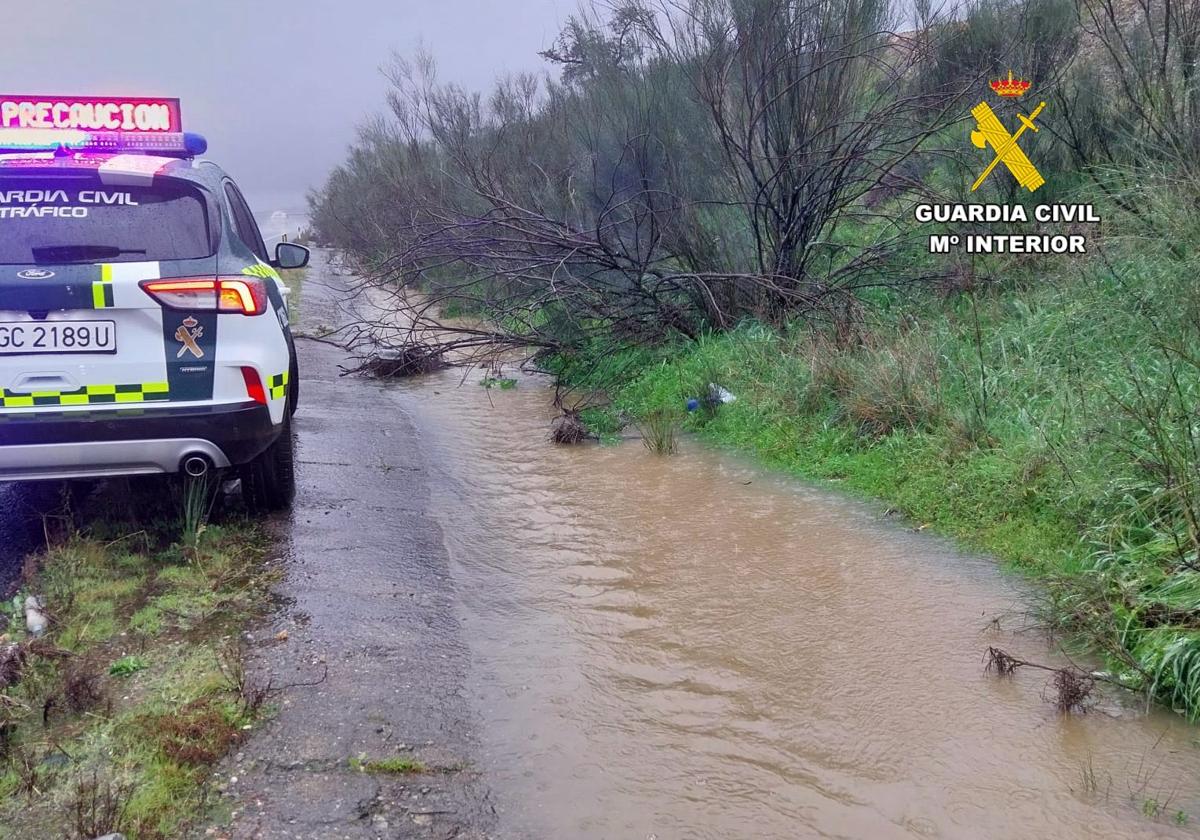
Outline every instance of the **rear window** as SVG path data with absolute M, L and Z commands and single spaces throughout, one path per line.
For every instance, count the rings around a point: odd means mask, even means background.
M 51 264 L 101 262 L 157 261 L 208 257 L 214 253 L 206 202 L 202 191 L 184 182 L 162 180 L 151 186 L 114 186 L 102 184 L 98 178 L 39 178 L 0 176 L 0 264 Z

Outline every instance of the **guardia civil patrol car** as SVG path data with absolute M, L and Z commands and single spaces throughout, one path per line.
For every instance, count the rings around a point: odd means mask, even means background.
M 0 96 L 0 481 L 91 478 L 122 475 L 185 474 L 197 477 L 216 470 L 236 470 L 249 506 L 272 511 L 289 506 L 294 489 L 291 417 L 298 403 L 298 369 L 288 313 L 287 290 L 275 269 L 304 267 L 310 255 L 303 247 L 283 242 L 269 251 L 239 187 L 218 165 L 195 158 L 207 148 L 203 138 L 180 131 L 178 101 Z

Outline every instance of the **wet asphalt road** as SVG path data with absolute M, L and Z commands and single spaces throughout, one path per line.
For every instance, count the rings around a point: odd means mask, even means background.
M 246 838 L 487 838 L 493 819 L 486 786 L 472 769 L 473 727 L 463 689 L 468 655 L 452 605 L 454 594 L 441 529 L 431 516 L 426 454 L 394 391 L 372 381 L 338 375 L 344 353 L 327 345 L 300 340 L 301 404 L 296 419 L 299 452 L 297 501 L 290 519 L 277 523 L 284 578 L 275 591 L 282 607 L 273 619 L 250 633 L 251 670 L 258 682 L 287 687 L 271 698 L 279 713 L 218 769 L 218 781 L 233 812 L 232 823 L 204 836 Z M 336 321 L 344 282 L 333 275 L 325 254 L 317 253 L 301 299 L 305 330 Z M 405 755 L 419 759 L 431 772 L 402 776 L 371 775 L 351 768 L 349 759 L 364 755 L 371 760 Z

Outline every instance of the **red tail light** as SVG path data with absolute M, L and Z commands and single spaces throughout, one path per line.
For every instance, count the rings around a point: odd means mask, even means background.
M 165 307 L 175 309 L 211 311 L 257 315 L 266 311 L 267 295 L 264 279 L 250 277 L 218 278 L 186 278 L 143 281 L 140 285 L 144 291 Z
M 244 379 L 247 395 L 255 402 L 263 405 L 267 405 L 267 400 L 260 376 L 253 367 L 243 366 L 241 370 Z

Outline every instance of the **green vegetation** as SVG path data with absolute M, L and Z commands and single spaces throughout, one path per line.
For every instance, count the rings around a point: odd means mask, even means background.
M 289 292 L 288 301 L 289 321 L 293 326 L 298 323 L 303 285 L 303 281 L 307 273 L 307 267 L 298 269 L 283 269 L 278 272 Z
M 753 324 L 649 350 L 633 349 L 620 356 L 560 358 L 555 370 L 575 383 L 611 388 L 614 405 L 587 415 L 595 431 L 610 431 L 620 411 L 646 419 L 681 410 L 688 398 L 700 398 L 702 409 L 689 415 L 688 427 L 715 442 L 752 450 L 769 464 L 885 501 L 915 522 L 997 555 L 1045 583 L 1050 600 L 1044 619 L 1105 653 L 1116 678 L 1194 717 L 1200 710 L 1200 572 L 1193 567 L 1193 500 L 1200 463 L 1192 450 L 1200 385 L 1200 293 L 1196 260 L 1173 258 L 1167 244 L 1138 240 L 1079 266 L 1070 284 L 1019 283 L 905 305 L 902 319 L 881 319 L 841 346 L 824 331 L 799 324 L 776 330 Z M 737 394 L 737 401 L 719 407 L 704 399 L 714 381 Z M 1181 226 L 1178 242 L 1199 235 Z M 612 387 L 614 369 L 622 371 L 622 384 Z
M 974 0 L 944 18 L 934 6 L 879 0 L 683 0 L 666 8 L 621 0 L 573 17 L 545 58 L 562 70 L 553 80 L 505 79 L 485 98 L 438 82 L 428 58 L 399 62 L 389 72 L 394 121 L 374 124 L 312 202 L 318 235 L 376 271 L 376 280 L 420 292 L 398 297 L 415 334 L 485 363 L 523 347 L 561 380 L 557 405 L 603 439 L 635 421 L 651 449 L 668 453 L 687 399 L 697 401 L 686 426 L 713 441 L 751 450 L 773 465 L 886 501 L 913 520 L 999 556 L 1044 585 L 1043 623 L 1104 658 L 1113 678 L 1195 719 L 1200 716 L 1200 224 L 1200 81 L 1194 69 L 1200 23 L 1195 4 L 1130 4 L 1115 0 Z M 1020 144 L 1047 180 L 1032 193 L 1000 166 L 975 192 L 975 180 L 991 157 L 972 145 L 972 108 L 983 99 L 1006 127 L 1046 102 L 1037 119 L 1048 130 L 1023 134 Z M 1081 235 L 1087 254 L 931 254 L 931 234 Z M 1023 206 L 1032 221 L 940 223 L 918 220 L 917 207 L 966 203 Z M 1036 220 L 1035 204 L 1094 204 L 1103 223 Z M 999 99 L 987 84 L 1011 69 L 1033 86 L 1025 100 Z M 438 322 L 437 311 L 471 311 L 470 325 Z M 714 384 L 738 395 L 724 403 Z
M 612 434 L 623 415 L 651 419 L 679 412 L 690 397 L 699 401 L 686 426 L 714 443 L 748 449 L 773 466 L 884 501 L 919 525 L 952 535 L 965 545 L 992 553 L 1045 584 L 1044 622 L 1104 657 L 1114 677 L 1194 719 L 1200 712 L 1200 572 L 1195 567 L 1198 468 L 1195 407 L 1200 404 L 1200 314 L 1199 254 L 1176 255 L 1176 243 L 1200 241 L 1192 216 L 1182 202 L 1174 208 L 1160 204 L 1158 223 L 1171 233 L 1164 240 L 1135 237 L 1109 244 L 1104 255 L 1077 263 L 1067 282 L 1050 282 L 1041 263 L 1012 261 L 996 268 L 1008 281 L 944 296 L 877 300 L 879 316 L 841 344 L 828 331 L 799 321 L 779 329 L 749 322 L 733 330 L 612 355 L 608 347 L 555 358 L 550 367 L 569 382 L 610 391 L 612 406 L 582 413 L 594 433 Z M 738 401 L 719 406 L 706 398 L 711 382 L 735 392 Z
M 488 389 L 497 388 L 504 390 L 510 390 L 517 387 L 518 382 L 515 378 L 488 376 L 479 381 L 481 386 Z
M 421 761 L 411 756 L 397 756 L 381 759 L 369 759 L 365 756 L 351 757 L 348 762 L 350 767 L 361 772 L 376 774 L 392 774 L 399 775 L 424 773 L 427 769 Z
M 114 662 L 109 668 L 109 674 L 113 676 L 126 677 L 146 669 L 149 666 L 143 657 L 129 655 L 131 656 L 124 656 Z
M 255 524 L 234 520 L 205 526 L 182 542 L 170 537 L 181 533 L 182 492 L 171 514 L 149 494 L 161 496 L 161 485 L 134 496 L 137 510 L 157 511 L 132 522 L 121 512 L 130 489 L 101 488 L 82 512 L 65 510 L 53 546 L 28 564 L 23 590 L 37 595 L 51 619 L 49 631 L 38 639 L 26 636 L 24 616 L 13 601 L 3 606 L 9 620 L 0 697 L 0 831 L 4 836 L 90 838 L 117 830 L 139 840 L 178 837 L 209 808 L 210 769 L 263 713 L 263 694 L 247 685 L 236 639 L 246 620 L 260 612 L 272 574 L 260 568 L 267 539 Z
M 648 408 L 642 413 L 637 425 L 645 447 L 650 451 L 660 455 L 674 454 L 677 449 L 677 431 L 680 421 L 678 412 L 673 410 L 671 405 L 660 405 Z

